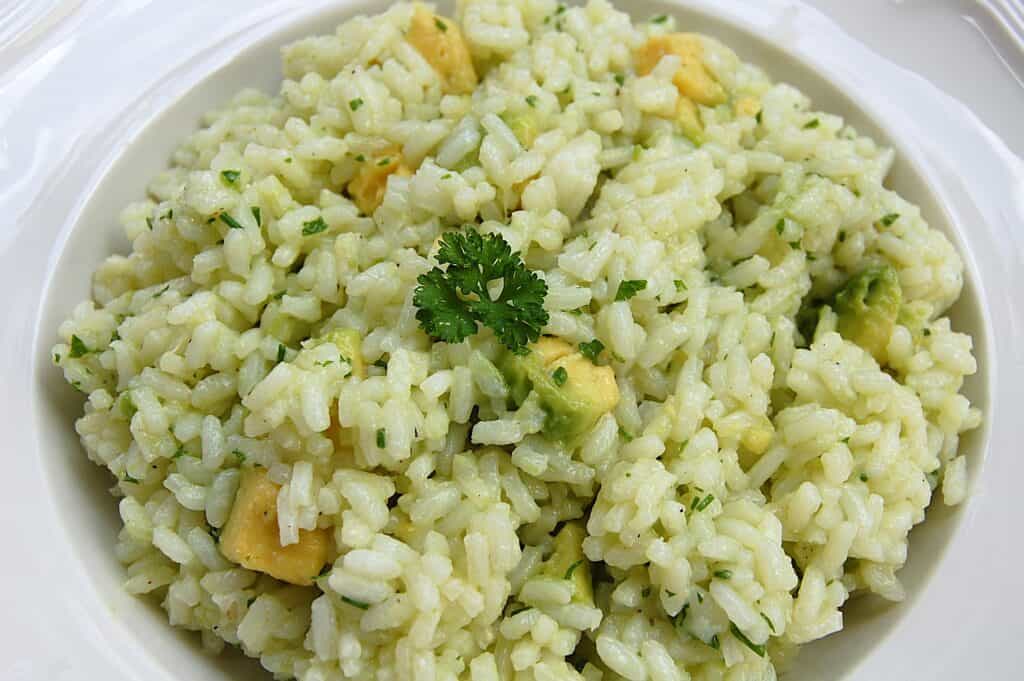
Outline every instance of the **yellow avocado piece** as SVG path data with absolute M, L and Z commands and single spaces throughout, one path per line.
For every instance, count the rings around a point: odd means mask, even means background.
M 476 87 L 478 80 L 469 52 L 458 25 L 451 19 L 436 15 L 422 4 L 417 4 L 405 39 L 419 52 L 438 74 L 442 82 L 444 92 L 452 94 L 470 94 Z
M 327 562 L 331 543 L 331 535 L 326 529 L 300 530 L 298 543 L 282 547 L 279 538 L 277 503 L 279 486 L 272 482 L 263 468 L 253 468 L 244 472 L 233 506 L 220 538 L 220 550 L 226 558 L 248 569 L 265 573 L 280 580 L 297 585 L 310 585 Z
M 572 600 L 579 603 L 584 603 L 593 606 L 593 593 L 589 563 L 582 551 L 582 543 L 587 533 L 580 522 L 567 522 L 555 537 L 552 554 L 542 566 L 542 571 L 545 575 L 558 579 L 571 579 L 574 588 Z
M 530 347 L 530 353 L 526 355 L 509 354 L 502 360 L 502 370 L 509 384 L 513 400 L 520 405 L 532 390 L 536 392 L 547 415 L 543 431 L 546 436 L 555 440 L 569 441 L 588 431 L 601 416 L 615 408 L 621 398 L 612 367 L 595 365 L 564 341 L 551 337 L 542 337 Z
M 361 333 L 355 329 L 342 327 L 331 330 L 318 337 L 316 344 L 331 343 L 337 347 L 343 358 L 349 362 L 353 376 L 363 380 L 366 376 L 366 367 L 361 351 Z
M 637 72 L 641 75 L 648 75 L 665 55 L 674 55 L 680 57 L 681 64 L 672 80 L 682 96 L 702 105 L 713 106 L 724 103 L 727 99 L 726 93 L 707 67 L 703 59 L 705 49 L 699 35 L 686 33 L 675 33 L 663 35 L 653 36 L 635 53 L 635 64 Z
M 350 180 L 347 186 L 348 193 L 359 209 L 366 215 L 371 215 L 382 202 L 387 185 L 388 178 L 393 174 L 400 176 L 408 176 L 412 173 L 402 162 L 401 152 L 396 147 L 386 153 L 382 153 L 362 163 L 354 178 Z

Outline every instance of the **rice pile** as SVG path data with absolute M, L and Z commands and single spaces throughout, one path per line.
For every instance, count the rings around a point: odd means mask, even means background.
M 947 239 L 883 184 L 894 155 L 709 37 L 685 37 L 670 16 L 636 24 L 603 0 L 569 8 L 548 0 L 465 0 L 451 20 L 406 3 L 286 47 L 280 95 L 246 91 L 207 117 L 140 201 L 121 215 L 132 253 L 112 256 L 97 271 L 92 294 L 60 328 L 54 358 L 69 382 L 89 397 L 76 427 L 89 457 L 113 473 L 123 526 L 116 549 L 130 592 L 160 598 L 172 624 L 200 632 L 209 651 L 236 644 L 277 677 L 317 681 L 365 679 L 748 681 L 773 679 L 798 646 L 842 629 L 842 604 L 859 591 L 899 601 L 909 530 L 922 520 L 934 492 L 953 505 L 966 495 L 966 465 L 957 440 L 982 418 L 958 390 L 976 367 L 970 337 L 952 330 L 944 312 L 962 290 L 962 263 Z M 620 398 L 582 436 L 568 443 L 544 436 L 545 411 L 531 398 L 516 407 L 499 367 L 505 351 L 487 329 L 458 344 L 435 343 L 418 327 L 413 297 L 418 276 L 433 268 L 438 236 L 465 223 L 505 239 L 548 284 L 546 333 L 572 345 L 602 341 L 598 364 L 613 373 Z M 816 308 L 859 272 L 876 265 L 894 269 L 902 295 L 898 320 L 870 349 L 850 340 L 837 304 Z M 249 512 L 263 521 L 226 527 Z

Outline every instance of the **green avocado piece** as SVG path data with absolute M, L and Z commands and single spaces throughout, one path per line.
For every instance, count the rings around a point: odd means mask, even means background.
M 896 270 L 889 264 L 866 269 L 854 275 L 836 295 L 834 309 L 837 315 L 837 329 L 842 336 L 866 350 L 881 364 L 886 360 L 888 343 L 902 306 L 902 293 Z
M 349 362 L 353 375 L 359 378 L 365 378 L 365 364 L 361 351 L 361 335 L 358 330 L 350 328 L 340 327 L 327 332 L 318 337 L 317 344 L 329 342 L 334 344 L 338 349 L 343 357 Z
M 554 538 L 552 555 L 544 562 L 541 569 L 542 573 L 556 579 L 567 579 L 572 581 L 574 589 L 572 601 L 594 606 L 590 566 L 582 550 L 582 542 L 587 536 L 583 525 L 579 522 L 574 521 L 566 523 Z
M 531 392 L 536 392 L 546 416 L 542 433 L 549 439 L 564 442 L 572 441 L 592 428 L 600 417 L 618 404 L 619 394 L 612 370 L 608 367 L 597 367 L 577 353 L 572 352 L 572 347 L 561 341 L 543 337 L 527 355 L 505 354 L 500 363 L 500 368 L 509 386 L 509 395 L 516 406 L 521 406 Z

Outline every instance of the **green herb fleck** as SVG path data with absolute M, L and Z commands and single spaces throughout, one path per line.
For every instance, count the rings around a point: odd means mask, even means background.
M 820 124 L 820 120 L 816 118 L 803 125 L 803 129 L 812 129 L 817 128 Z
M 376 442 L 377 448 L 382 449 L 386 448 L 386 430 L 382 428 L 377 430 L 376 435 Z
M 258 206 L 253 206 L 250 210 L 256 222 L 257 226 L 262 226 L 261 215 L 261 208 Z
M 648 587 L 644 587 L 641 591 L 641 596 L 642 598 L 646 598 L 650 596 L 651 592 L 651 586 L 646 586 Z
M 162 216 L 164 220 L 169 220 L 173 219 L 173 209 L 168 209 L 166 213 Z
M 596 363 L 598 357 L 605 347 L 603 343 L 597 339 L 592 340 L 592 341 L 579 344 L 579 349 L 582 355 L 591 361 Z
M 247 455 L 243 452 L 237 449 L 233 449 L 232 453 L 236 458 L 239 465 L 243 464 L 247 460 Z
M 555 14 L 556 16 L 562 14 L 566 11 L 567 7 L 565 4 L 559 4 L 556 9 Z
M 287 164 L 291 164 L 293 161 L 292 157 L 287 157 L 283 160 Z
M 759 613 L 761 617 L 768 625 L 770 630 L 773 634 L 777 633 L 775 626 L 771 619 L 763 613 Z
M 710 642 L 706 644 L 716 650 L 720 650 L 720 642 L 719 638 L 717 634 L 712 636 Z
M 525 97 L 526 103 L 531 107 L 536 107 L 538 100 L 537 96 L 533 95 L 529 95 Z
M 388 165 L 392 162 L 391 161 L 390 157 L 384 157 L 378 161 L 376 165 L 380 167 L 383 167 Z
M 615 297 L 615 301 L 626 301 L 647 288 L 647 280 L 623 280 L 619 285 Z
M 286 292 L 285 290 L 281 290 L 272 294 L 271 298 L 275 300 L 280 300 L 285 294 L 286 296 Z
M 568 379 L 568 375 L 566 369 L 563 367 L 559 367 L 552 373 L 552 377 L 556 385 L 560 387 L 564 385 Z
M 72 335 L 70 345 L 69 357 L 74 358 L 79 358 L 91 352 L 87 345 L 76 335 Z
M 506 347 L 518 354 L 526 354 L 528 343 L 536 341 L 549 318 L 542 304 L 549 288 L 544 280 L 526 267 L 521 258 L 499 234 L 482 235 L 471 228 L 462 231 L 453 231 L 443 235 L 436 260 L 447 268 L 436 267 L 418 277 L 413 301 L 418 310 L 416 317 L 425 332 L 436 339 L 451 343 L 458 343 L 477 332 L 479 324 L 489 327 Z M 487 284 L 498 279 L 504 280 L 498 298 L 492 298 Z
M 931 330 L 927 328 L 924 328 L 922 332 L 925 337 L 926 335 L 926 337 L 931 335 Z
M 221 172 L 222 179 L 228 184 L 233 185 L 237 182 L 241 174 L 239 170 L 225 170 Z
M 765 646 L 753 643 L 735 624 L 730 622 L 730 631 L 739 641 L 760 657 L 764 657 L 766 650 Z
M 220 213 L 218 217 L 223 222 L 231 229 L 243 229 L 243 226 L 234 218 L 230 214 L 226 213 Z
M 447 32 L 448 27 L 445 22 L 435 16 L 434 22 L 436 27 L 442 32 Z
M 652 17 L 650 21 L 655 24 L 661 24 L 666 22 L 668 18 L 667 15 L 657 15 Z
M 625 81 L 625 75 L 621 74 L 617 74 L 613 77 L 618 86 L 623 86 Z
M 713 572 L 713 576 L 718 579 L 727 580 L 731 579 L 733 575 L 732 571 L 727 569 L 720 569 Z
M 284 361 L 286 354 L 286 349 L 283 344 L 279 344 L 277 348 L 276 360 L 278 364 Z
M 146 222 L 149 230 L 153 230 L 153 220 L 152 218 L 147 216 L 146 218 Z
M 714 495 L 709 493 L 704 497 L 695 502 L 693 506 L 693 510 L 700 512 L 704 510 L 712 503 L 714 499 Z
M 865 482 L 869 481 L 869 476 L 866 472 L 861 472 L 859 476 L 860 481 Z
M 759 126 L 762 122 L 762 110 L 760 110 L 756 113 L 755 117 L 755 121 Z
M 176 460 L 188 454 L 187 453 L 186 449 L 183 444 L 179 444 L 175 452 L 172 456 L 172 459 Z
M 369 604 L 346 596 L 342 596 L 341 600 L 346 603 L 362 610 L 368 610 L 370 606 Z
M 880 219 L 880 222 L 883 226 L 888 227 L 892 225 L 900 216 L 898 213 L 891 213 L 884 216 Z
M 309 221 L 303 223 L 302 236 L 308 236 L 324 232 L 328 227 L 322 217 L 317 217 L 316 219 Z
M 631 442 L 634 438 L 634 436 L 623 428 L 624 427 L 619 426 L 618 431 L 619 436 L 623 438 L 627 442 Z
M 140 480 L 133 477 L 127 471 L 122 474 L 122 481 L 132 484 L 139 484 Z
M 386 370 L 388 365 L 387 361 L 383 357 L 376 360 L 373 364 L 375 366 Z
M 53 360 L 54 364 L 60 364 L 61 360 L 61 355 L 58 353 L 54 353 Z
M 364 154 L 360 153 L 355 158 L 356 161 L 361 163 L 366 161 L 366 158 Z
M 673 618 L 673 622 L 676 627 L 681 627 L 685 621 L 690 605 L 688 601 L 677 614 Z
M 573 574 L 579 566 L 583 563 L 583 559 L 580 559 L 570 565 L 566 571 L 564 575 L 564 579 L 568 580 L 572 578 Z
M 453 178 L 453 174 L 449 172 L 441 176 L 441 180 L 445 180 Z
M 775 226 L 775 230 L 777 234 L 782 235 L 785 227 L 785 218 L 780 218 L 777 222 Z
M 845 242 L 847 236 L 845 231 L 844 230 L 840 230 L 838 234 L 838 241 L 841 243 Z
M 687 286 L 685 281 L 677 279 L 673 282 L 677 292 L 681 292 L 687 290 Z

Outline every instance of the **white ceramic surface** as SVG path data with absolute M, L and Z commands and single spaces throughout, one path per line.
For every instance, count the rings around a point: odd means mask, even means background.
M 0 679 L 27 680 L 117 678 L 146 680 L 259 678 L 248 661 L 202 656 L 191 637 L 170 629 L 162 612 L 121 592 L 122 575 L 110 553 L 117 524 L 115 504 L 104 492 L 110 481 L 84 458 L 70 424 L 80 401 L 59 379 L 48 360 L 57 322 L 87 293 L 89 273 L 106 253 L 125 247 L 115 220 L 122 205 L 141 195 L 146 179 L 163 166 L 172 147 L 196 125 L 199 114 L 244 86 L 277 88 L 277 46 L 298 35 L 327 30 L 351 11 L 384 3 L 315 0 L 251 3 L 235 0 L 197 4 L 49 0 L 18 5 L 15 21 L 0 24 L 0 302 L 5 313 L 0 329 L 1 421 L 7 490 L 0 498 L 0 517 L 7 520 L 0 600 Z M 974 399 L 986 406 L 990 443 L 983 449 L 984 432 L 968 440 L 973 494 L 966 506 L 952 513 L 939 507 L 912 536 L 911 560 L 903 574 L 913 597 L 895 608 L 861 600 L 850 609 L 849 629 L 807 649 L 790 679 L 1020 679 L 1020 626 L 1013 615 L 1024 607 L 1017 567 L 1024 552 L 1014 541 L 1023 515 L 1013 480 L 1024 478 L 1024 462 L 1015 453 L 1015 413 L 1023 395 L 1024 353 L 1013 342 L 1024 321 L 1021 228 L 1024 223 L 1024 164 L 966 108 L 927 81 L 878 57 L 821 14 L 804 5 L 778 0 L 692 0 L 676 11 L 698 29 L 718 34 L 741 53 L 810 93 L 823 108 L 844 113 L 861 128 L 898 142 L 900 158 L 892 184 L 923 206 L 926 216 L 958 241 L 973 280 L 956 312 L 957 323 L 974 331 L 985 373 L 968 387 Z M 16 32 L 12 25 L 40 25 L 25 17 L 39 12 L 46 29 Z M 638 18 L 668 5 L 628 3 Z

